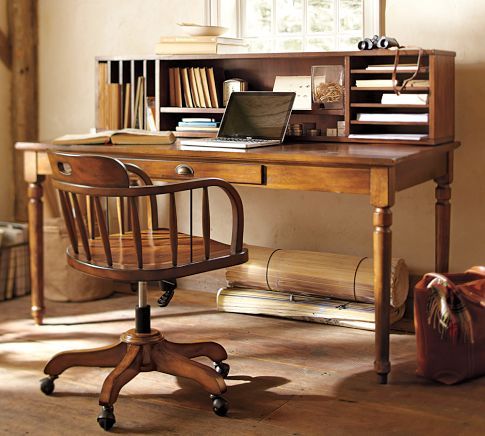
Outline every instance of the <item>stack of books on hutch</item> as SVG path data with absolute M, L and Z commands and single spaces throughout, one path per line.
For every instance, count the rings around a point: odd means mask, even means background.
M 191 133 L 207 133 L 209 137 L 214 135 L 218 132 L 220 123 L 213 118 L 183 118 L 178 123 L 176 127 L 176 132 L 181 132 L 176 136 L 183 136 L 184 132 L 188 134 L 185 136 L 192 136 Z M 206 136 L 204 135 L 195 135 L 198 136 Z
M 159 42 L 156 46 L 155 53 L 159 55 L 170 54 L 218 54 L 241 53 L 248 52 L 248 46 L 243 39 L 237 38 L 232 38 L 216 36 L 188 36 L 186 37 L 161 37 Z

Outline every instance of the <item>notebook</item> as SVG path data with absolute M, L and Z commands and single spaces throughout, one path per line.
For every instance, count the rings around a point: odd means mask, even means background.
M 219 148 L 230 148 L 245 149 L 280 144 L 284 138 L 295 97 L 295 92 L 247 91 L 243 92 L 232 92 L 216 138 L 184 139 L 180 140 L 180 145 L 189 146 Z

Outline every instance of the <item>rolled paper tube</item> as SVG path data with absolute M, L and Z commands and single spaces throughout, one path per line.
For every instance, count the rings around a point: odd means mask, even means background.
M 229 287 L 241 287 L 316 295 L 343 300 L 374 303 L 373 264 L 372 258 L 368 258 L 330 253 L 290 250 L 282 250 L 253 246 L 248 246 L 249 254 L 249 261 L 244 264 L 227 269 L 226 278 Z M 393 257 L 391 265 L 391 281 L 390 286 L 391 306 L 397 308 L 403 305 L 408 295 L 409 285 L 409 276 L 408 269 L 403 259 Z

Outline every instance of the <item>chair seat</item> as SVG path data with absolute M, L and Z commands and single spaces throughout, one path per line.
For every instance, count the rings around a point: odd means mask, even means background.
M 170 235 L 168 229 L 158 229 L 151 231 L 142 231 L 143 269 L 139 269 L 133 236 L 130 232 L 110 235 L 110 244 L 113 264 L 110 268 L 107 263 L 102 240 L 99 236 L 88 241 L 92 258 L 89 262 L 82 249 L 77 255 L 70 246 L 67 250 L 68 263 L 73 267 L 86 273 L 100 277 L 131 281 L 171 279 L 210 270 L 236 265 L 247 261 L 247 250 L 244 249 L 241 253 L 231 254 L 231 246 L 210 239 L 210 259 L 219 259 L 216 261 L 206 262 L 203 238 L 198 236 L 192 236 L 192 255 L 191 251 L 190 236 L 183 233 L 178 233 L 177 266 L 173 265 L 171 253 Z

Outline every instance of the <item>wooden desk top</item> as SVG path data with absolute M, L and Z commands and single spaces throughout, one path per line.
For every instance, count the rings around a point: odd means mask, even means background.
M 17 150 L 40 152 L 50 150 L 77 153 L 106 154 L 112 156 L 129 156 L 135 158 L 182 159 L 249 163 L 250 162 L 298 165 L 331 166 L 386 166 L 391 167 L 402 163 L 440 155 L 459 147 L 460 142 L 452 142 L 435 146 L 430 146 L 383 144 L 378 145 L 349 143 L 292 143 L 275 146 L 257 148 L 246 150 L 219 150 L 215 151 L 182 149 L 178 142 L 171 145 L 154 146 L 150 145 L 87 145 L 57 146 L 45 142 L 41 143 L 21 142 L 15 145 Z

